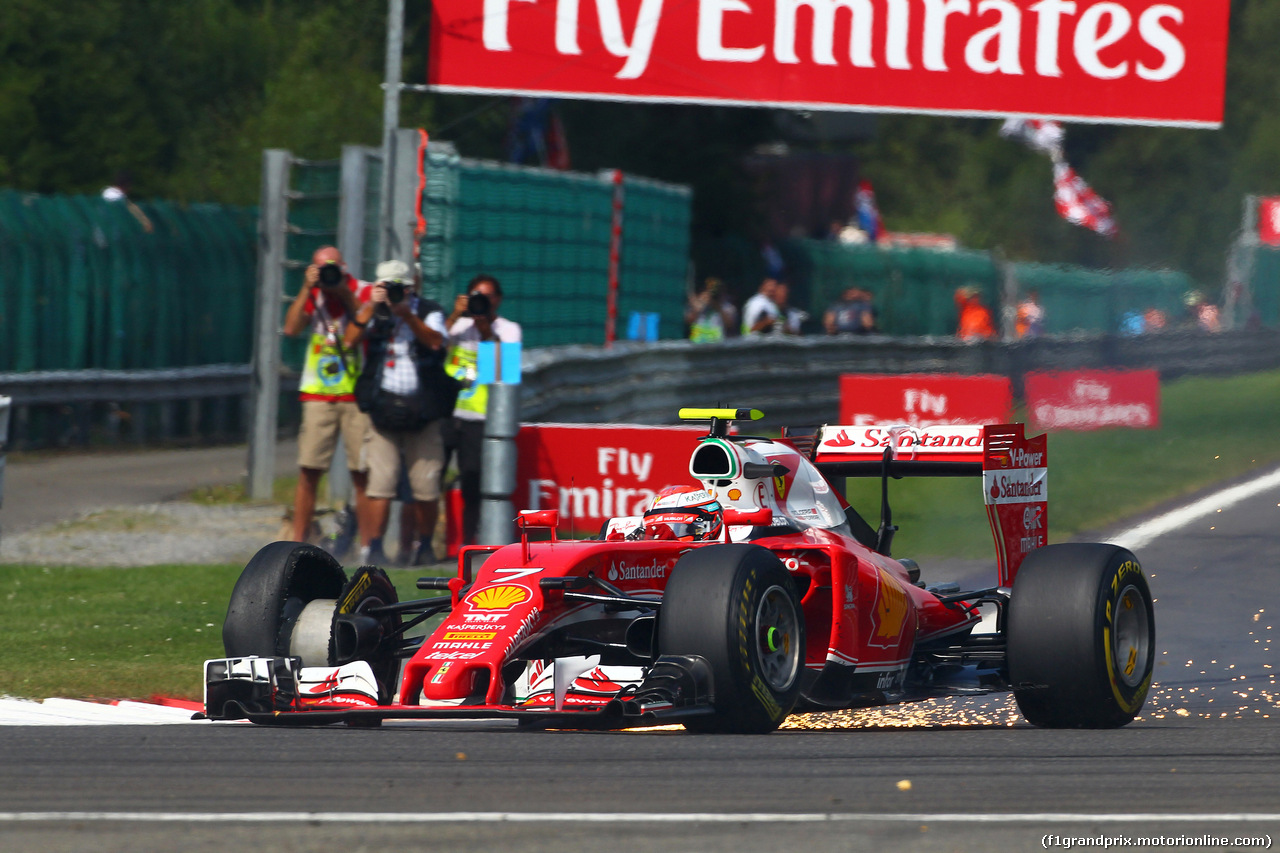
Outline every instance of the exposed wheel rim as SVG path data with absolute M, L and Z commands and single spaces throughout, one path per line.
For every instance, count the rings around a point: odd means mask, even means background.
M 333 599 L 317 599 L 307 603 L 299 615 L 293 627 L 289 643 L 289 655 L 301 658 L 303 666 L 324 666 L 328 664 L 332 630 L 333 612 L 337 601 Z
M 1129 585 L 1123 589 L 1117 599 L 1113 616 L 1113 644 L 1112 648 L 1113 670 L 1120 681 L 1128 687 L 1137 687 L 1147 676 L 1147 662 L 1150 651 L 1150 625 L 1145 597 L 1135 586 Z
M 792 598 L 783 587 L 775 585 L 768 588 L 761 596 L 756 615 L 757 643 L 757 654 L 763 679 L 775 692 L 784 692 L 790 688 L 797 676 L 800 664 L 799 620 Z

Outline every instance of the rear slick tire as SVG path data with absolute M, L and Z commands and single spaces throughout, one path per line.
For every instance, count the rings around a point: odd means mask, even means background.
M 658 648 L 661 655 L 699 655 L 707 661 L 713 673 L 714 714 L 685 719 L 684 728 L 699 732 L 761 734 L 774 731 L 792 710 L 799 695 L 805 650 L 804 623 L 800 601 L 788 572 L 775 555 L 763 547 L 744 543 L 702 546 L 685 554 L 678 562 L 664 591 L 658 626 Z
M 1047 546 L 1031 552 L 1020 567 L 1011 593 L 1008 618 L 1008 663 L 1010 680 L 1019 709 L 1028 723 L 1045 728 L 1116 728 L 1130 723 L 1142 708 L 1151 686 L 1155 651 L 1155 626 L 1153 602 L 1143 570 L 1132 553 L 1113 544 L 1076 543 Z
M 289 657 L 293 630 L 307 605 L 313 601 L 338 599 L 347 583 L 345 572 L 332 555 L 317 546 L 281 541 L 264 546 L 247 564 L 233 590 L 222 632 L 225 652 L 228 657 Z M 327 661 L 303 661 L 308 665 L 324 665 Z

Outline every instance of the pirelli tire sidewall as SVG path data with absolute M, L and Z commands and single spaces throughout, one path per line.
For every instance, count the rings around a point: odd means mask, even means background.
M 1151 687 L 1155 653 L 1155 622 L 1153 601 L 1143 569 L 1134 554 L 1119 546 L 1094 543 L 1071 543 L 1043 547 L 1030 553 L 1019 570 L 1011 595 L 1008 623 L 1008 672 L 1022 716 L 1037 726 L 1059 728 L 1108 728 L 1126 725 L 1141 711 Z
M 398 593 L 393 582 L 382 568 L 374 566 L 362 566 L 355 571 L 335 602 L 330 631 L 330 664 L 336 664 L 334 642 L 337 635 L 339 618 L 345 615 L 363 614 L 370 609 L 399 603 Z M 399 613 L 378 616 L 384 640 L 367 660 L 379 684 L 379 704 L 389 704 L 394 696 L 401 663 L 392 653 L 395 638 L 402 631 L 403 623 Z
M 264 656 L 288 656 L 292 628 L 307 603 L 320 599 L 336 599 L 347 584 L 345 572 L 333 556 L 317 546 L 286 541 L 267 544 L 249 561 L 233 589 L 222 631 L 225 652 L 228 657 Z
M 712 670 L 715 714 L 687 719 L 685 727 L 695 731 L 727 733 L 766 733 L 775 730 L 792 710 L 799 695 L 804 663 L 804 623 L 800 601 L 787 570 L 773 553 L 759 546 L 739 543 L 704 546 L 690 551 L 679 560 L 665 589 L 658 627 L 659 654 L 698 655 L 706 659 Z M 780 609 L 792 620 L 785 640 L 796 656 L 791 678 L 765 674 L 760 651 L 761 615 Z

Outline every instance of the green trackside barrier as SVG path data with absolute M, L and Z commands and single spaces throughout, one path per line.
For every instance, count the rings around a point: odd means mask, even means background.
M 614 189 L 608 174 L 586 175 L 429 155 L 426 201 L 427 235 L 419 244 L 425 292 L 447 306 L 475 274 L 485 272 L 497 276 L 504 286 L 503 315 L 521 323 L 526 347 L 577 343 L 600 344 L 604 336 Z M 665 338 L 681 338 L 688 261 L 691 196 L 686 189 L 628 177 L 625 182 L 618 318 L 620 334 L 631 311 L 660 313 L 660 335 Z
M 1020 263 L 1013 266 L 1021 292 L 1037 289 L 1045 309 L 1046 332 L 1053 333 L 1081 330 L 1112 332 L 1117 331 L 1122 318 L 1132 312 L 1142 313 L 1153 308 L 1163 311 L 1171 324 L 1177 324 L 1186 312 L 1182 297 L 1195 286 L 1190 277 L 1181 272 L 1132 269 L 1113 271 L 1098 271 L 1073 267 Z
M 0 370 L 145 369 L 221 363 L 246 363 L 251 360 L 257 236 L 254 209 L 157 201 L 139 204 L 154 226 L 148 234 L 125 206 L 90 196 L 45 196 L 0 190 L 0 262 L 5 272 L 0 291 L 0 320 L 7 331 L 0 353 Z M 476 272 L 495 273 L 505 285 L 504 314 L 523 324 L 526 346 L 603 342 L 614 188 L 606 176 L 558 172 L 462 159 L 449 150 L 430 151 L 423 209 L 427 229 L 418 246 L 424 294 L 448 306 Z M 680 337 L 689 248 L 690 197 L 687 189 L 627 178 L 619 310 L 619 331 L 632 311 L 659 313 L 661 337 Z M 294 161 L 290 173 L 285 297 L 302 285 L 302 272 L 316 247 L 337 242 L 341 161 Z M 350 259 L 353 270 L 370 273 L 377 262 L 380 165 L 373 163 L 366 184 L 364 258 Z M 282 342 L 286 365 L 300 369 L 304 343 L 297 339 Z
M 1242 322 L 1258 323 L 1273 328 L 1280 324 L 1280 250 L 1268 248 L 1259 248 L 1254 250 L 1254 265 L 1251 285 L 1254 311 L 1254 316 L 1249 318 L 1240 318 Z
M 612 185 L 596 176 L 509 167 L 501 164 L 463 160 L 458 166 L 458 190 L 451 284 L 442 295 L 447 303 L 480 271 L 495 275 L 504 285 L 503 314 L 522 324 L 525 347 L 603 342 L 613 196 Z M 673 285 L 673 298 L 682 300 L 679 280 Z
M 816 318 L 850 286 L 856 285 L 873 293 L 882 332 L 892 335 L 952 335 L 956 328 L 955 289 L 967 285 L 978 286 L 998 323 L 1003 300 L 1003 272 L 989 253 L 962 250 L 947 252 L 918 249 L 884 249 L 874 246 L 850 246 L 811 240 L 791 242 L 789 249 L 805 258 L 809 282 L 809 309 Z M 1014 263 L 1010 265 L 1020 296 L 1037 289 L 1046 313 L 1046 332 L 1055 333 L 1074 331 L 1116 332 L 1125 314 L 1158 307 L 1175 323 L 1183 316 L 1183 295 L 1195 285 L 1186 274 L 1174 271 L 1139 269 L 1104 271 L 1064 265 Z M 1275 267 L 1280 274 L 1280 258 Z
M 877 247 L 850 246 L 811 240 L 794 241 L 790 248 L 802 254 L 809 263 L 809 312 L 819 321 L 826 307 L 838 300 L 845 289 L 855 285 L 871 292 L 877 309 L 880 331 L 892 335 L 954 335 L 957 320 L 953 292 L 962 285 L 979 287 L 987 305 L 993 308 L 999 304 L 1000 280 L 996 266 L 988 254 L 970 251 L 938 252 L 920 249 L 883 250 Z
M 284 280 L 284 300 L 278 309 L 281 327 L 289 303 L 303 285 L 305 271 L 315 250 L 327 245 L 336 245 L 341 182 L 340 161 L 315 161 L 295 160 L 290 171 L 288 210 L 289 231 L 286 243 L 286 268 Z M 282 339 L 284 365 L 299 372 L 304 362 L 306 335 L 299 337 Z M 281 401 L 291 408 L 297 396 L 295 392 L 284 392 Z M 245 328 L 252 328 L 252 304 L 246 313 Z M 348 263 L 349 268 L 357 272 L 358 264 Z
M 251 209 L 156 202 L 139 204 L 154 227 L 149 234 L 123 204 L 107 202 L 95 196 L 43 196 L 0 189 L 0 262 L 5 270 L 0 288 L 0 321 L 6 330 L 4 347 L 0 347 L 0 371 L 160 368 L 249 361 L 251 316 L 256 264 L 255 216 Z

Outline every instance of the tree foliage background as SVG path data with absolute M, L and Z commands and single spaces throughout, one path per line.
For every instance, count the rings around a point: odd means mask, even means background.
M 308 158 L 336 158 L 343 143 L 377 144 L 380 139 L 386 3 L 360 0 L 0 0 L 0 186 L 40 192 L 95 193 L 122 169 L 131 172 L 135 196 L 256 204 L 261 149 L 278 146 Z M 1139 264 L 1183 268 L 1211 287 L 1221 274 L 1223 251 L 1239 222 L 1243 194 L 1280 191 L 1280 78 L 1273 70 L 1273 47 L 1280 43 L 1280 4 L 1274 0 L 1233 0 L 1226 127 L 1215 131 L 1070 125 L 1067 155 L 1080 173 L 1113 204 L 1123 234 L 1111 242 L 1059 220 L 1054 210 L 1048 160 L 998 137 L 999 121 L 883 116 L 872 141 L 819 147 L 854 153 L 876 186 L 883 216 L 889 229 L 951 232 L 973 248 L 1002 247 L 1011 257 L 1103 265 Z M 695 186 L 695 231 L 703 236 L 750 231 L 754 207 L 741 163 L 742 155 L 778 136 L 771 112 L 758 109 L 575 103 L 561 104 L 575 169 L 613 167 Z M 502 157 L 509 113 L 505 99 L 407 94 L 402 100 L 402 126 L 424 126 L 471 157 Z M 425 65 L 428 6 L 409 0 L 404 78 L 421 81 Z

